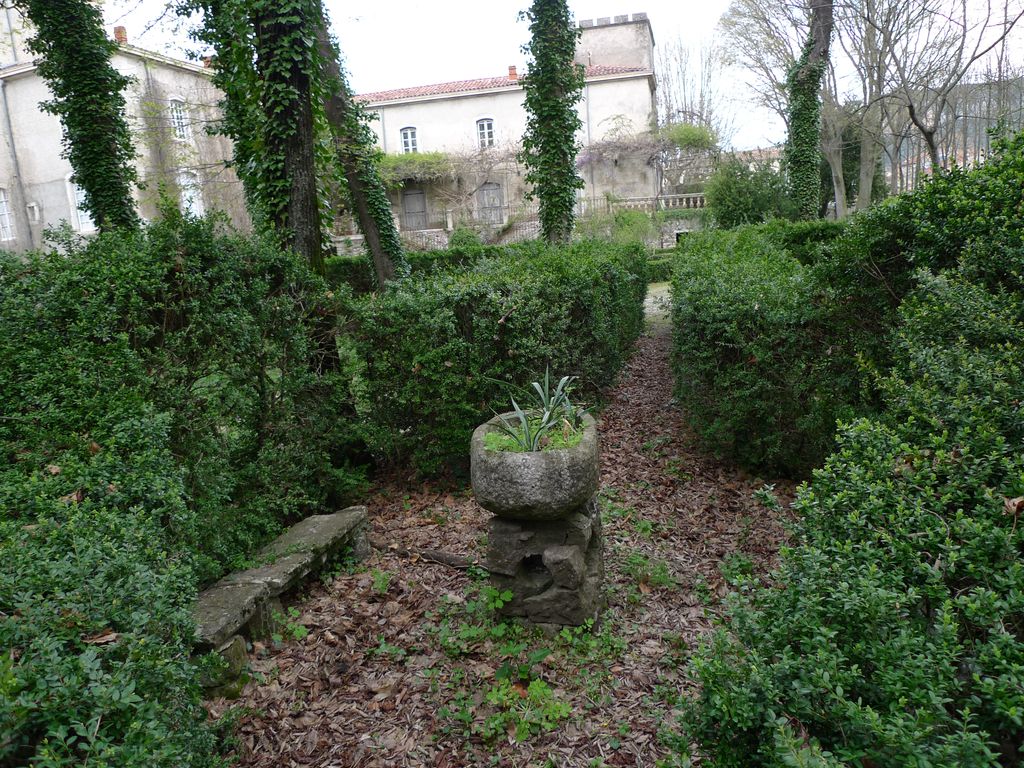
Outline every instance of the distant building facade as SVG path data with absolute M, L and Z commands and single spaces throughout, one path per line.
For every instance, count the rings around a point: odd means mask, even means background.
M 529 216 L 532 208 L 526 201 L 525 169 L 515 160 L 526 126 L 523 87 L 515 67 L 509 67 L 508 75 L 362 94 L 358 98 L 376 119 L 373 124 L 379 147 L 388 155 L 443 153 L 448 164 L 440 171 L 434 166 L 428 172 L 411 160 L 404 168 L 400 160 L 389 165 L 397 169 L 401 186 L 391 193 L 402 231 L 450 229 L 462 222 L 499 228 L 515 216 Z M 650 133 L 657 123 L 654 66 L 654 35 L 646 13 L 580 21 L 581 35 L 575 60 L 585 68 L 585 84 L 578 110 L 582 125 L 578 138 L 582 147 L 578 170 L 586 185 L 579 195 L 579 212 L 605 208 L 609 199 L 653 198 L 660 188 L 659 168 L 643 152 L 616 151 L 615 146 L 629 147 L 628 137 Z
M 129 46 L 123 27 L 116 30 L 119 47 L 111 62 L 118 71 L 134 79 L 126 94 L 127 114 L 135 143 L 140 186 L 135 195 L 141 217 L 154 218 L 162 191 L 178 202 L 182 209 L 198 213 L 222 210 L 235 225 L 245 230 L 249 225 L 241 183 L 229 166 L 233 147 L 227 138 L 208 134 L 206 128 L 219 118 L 219 90 L 212 85 L 210 72 L 201 66 Z M 78 233 L 91 234 L 96 228 L 84 207 L 81 190 L 72 181 L 72 167 L 62 155 L 62 129 L 59 119 L 39 107 L 52 97 L 24 44 L 26 33 L 18 13 L 0 8 L 0 250 L 21 251 L 43 247 L 44 231 L 65 221 Z
M 362 94 L 359 98 L 376 120 L 372 124 L 381 150 L 399 160 L 390 198 L 401 230 L 407 233 L 447 232 L 464 223 L 495 230 L 515 221 L 536 221 L 536 203 L 526 202 L 525 170 L 516 158 L 526 126 L 523 86 L 514 66 L 504 76 Z M 119 46 L 111 61 L 117 70 L 133 79 L 126 94 L 128 120 L 135 142 L 139 187 L 134 194 L 141 217 L 154 218 L 162 194 L 195 214 L 221 210 L 240 230 L 250 228 L 242 185 L 230 165 L 233 147 L 229 139 L 206 130 L 222 117 L 218 104 L 222 96 L 206 67 L 130 46 L 124 28 L 114 29 Z M 646 13 L 581 21 L 576 61 L 585 68 L 585 84 L 578 110 L 581 122 L 578 171 L 585 184 L 578 197 L 579 214 L 611 210 L 612 205 L 648 207 L 662 189 L 661 168 L 638 137 L 650 135 L 657 123 L 654 64 L 654 35 Z M 62 155 L 62 129 L 59 119 L 39 106 L 52 97 L 25 45 L 27 30 L 16 10 L 0 9 L 0 250 L 21 251 L 43 247 L 45 230 L 67 222 L 77 233 L 91 234 L 96 228 L 83 205 L 83 194 L 72 180 L 72 167 Z M 402 160 L 425 159 L 434 152 L 444 155 L 443 168 L 409 162 L 404 170 Z M 338 232 L 342 243 L 352 231 L 342 220 Z M 425 245 L 444 245 L 443 236 Z

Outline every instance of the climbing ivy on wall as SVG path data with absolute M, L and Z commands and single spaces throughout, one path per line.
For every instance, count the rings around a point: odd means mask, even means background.
M 64 152 L 73 169 L 73 180 L 84 192 L 84 205 L 99 229 L 134 228 L 139 223 L 132 197 L 133 186 L 137 179 L 134 163 L 135 153 L 125 112 L 124 90 L 132 81 L 112 67 L 111 57 L 118 45 L 106 37 L 101 10 L 87 0 L 15 0 L 12 6 L 27 16 L 36 30 L 28 45 L 31 51 L 39 56 L 38 72 L 50 88 L 54 97 L 43 105 L 44 109 L 58 116 L 62 123 Z
M 827 66 L 833 23 L 833 9 L 831 0 L 817 0 L 812 5 L 810 31 L 801 56 L 788 75 L 787 86 L 789 93 L 789 134 L 785 154 L 791 196 L 802 219 L 816 219 L 819 213 L 821 146 L 821 110 L 820 91 L 822 78 Z
M 582 124 L 576 109 L 584 84 L 583 68 L 573 62 L 579 32 L 575 27 L 565 0 L 536 0 L 523 15 L 530 23 L 531 40 L 522 50 L 532 58 L 524 82 L 527 125 L 521 158 L 527 168 L 526 180 L 533 188 L 530 196 L 538 198 L 542 235 L 551 243 L 568 242 L 572 233 L 577 189 L 583 188 L 583 181 L 576 172 L 576 158 L 579 150 L 576 135 Z

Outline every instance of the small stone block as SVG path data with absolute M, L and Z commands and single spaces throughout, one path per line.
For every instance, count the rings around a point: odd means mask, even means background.
M 529 557 L 541 556 L 550 546 L 571 545 L 587 548 L 594 527 L 590 516 L 576 513 L 557 521 L 518 521 L 495 517 L 489 521 L 486 566 L 489 571 L 509 576 L 516 575 L 522 562 Z
M 559 624 L 569 626 L 579 626 L 585 624 L 588 619 L 597 620 L 600 607 L 600 595 L 596 585 L 586 582 L 578 589 L 569 589 L 555 585 L 543 593 L 524 600 L 526 615 L 531 622 L 546 624 Z
M 265 640 L 271 639 L 274 634 L 280 632 L 283 628 L 284 608 L 279 598 L 273 596 L 259 605 L 246 626 L 249 638 Z
M 361 562 L 369 557 L 372 551 L 366 531 L 366 525 L 360 525 L 354 533 L 351 540 L 351 555 L 357 562 Z
M 248 664 L 248 659 L 247 646 L 244 638 L 239 635 L 233 635 L 228 642 L 217 651 L 222 657 L 227 665 L 227 673 L 233 678 L 241 674 Z
M 580 28 L 591 28 L 594 26 L 594 22 L 591 18 L 586 20 L 582 20 L 578 23 Z
M 260 552 L 261 557 L 276 556 L 281 557 L 301 552 L 312 552 L 320 562 L 338 552 L 367 520 L 367 509 L 362 506 L 356 506 L 328 515 L 316 515 L 308 517 L 293 526 Z
M 499 612 L 504 616 L 514 616 L 525 617 L 527 613 L 524 602 L 527 599 L 543 593 L 552 586 L 551 575 L 545 572 L 530 571 L 522 573 L 516 577 L 511 577 L 492 574 L 490 578 L 490 584 L 501 592 L 507 590 L 512 593 L 512 599 L 504 604 Z
M 230 583 L 221 582 L 206 590 L 199 595 L 194 612 L 199 650 L 209 650 L 221 647 L 248 622 L 260 604 L 269 597 L 269 590 L 266 584 L 258 582 Z
M 600 17 L 596 19 L 596 26 L 603 26 L 608 25 L 612 22 L 610 17 Z
M 648 19 L 648 14 L 644 12 L 639 12 L 641 13 L 636 13 L 632 14 L 632 19 L 634 22 L 639 21 L 643 21 Z
M 267 584 L 270 596 L 277 596 L 292 589 L 308 576 L 315 564 L 316 556 L 313 552 L 298 552 L 291 555 L 284 556 L 267 565 L 234 573 L 222 579 L 220 583 L 245 583 L 249 582 Z
M 248 658 L 245 640 L 239 635 L 233 635 L 223 646 L 217 649 L 216 653 L 222 658 L 224 665 L 214 673 L 204 671 L 198 678 L 200 685 L 205 689 L 213 689 L 228 685 L 238 679 L 245 669 L 248 662 Z
M 547 548 L 543 554 L 543 564 L 549 570 L 556 585 L 571 589 L 575 589 L 579 587 L 584 577 L 586 566 L 581 548 L 577 546 L 555 546 Z
M 614 17 L 614 21 L 616 24 L 629 22 L 630 18 L 628 14 L 626 15 L 617 15 Z

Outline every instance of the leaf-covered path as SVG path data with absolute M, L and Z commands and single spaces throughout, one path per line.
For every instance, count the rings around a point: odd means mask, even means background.
M 380 488 L 368 502 L 376 550 L 369 560 L 309 590 L 280 644 L 256 645 L 251 660 L 254 679 L 238 702 L 212 701 L 215 715 L 236 703 L 244 707 L 238 731 L 237 757 L 241 766 L 330 766 L 359 768 L 403 766 L 650 766 L 670 755 L 675 709 L 688 687 L 683 670 L 688 653 L 711 628 L 710 617 L 726 588 L 721 571 L 751 565 L 760 573 L 772 563 L 784 535 L 778 518 L 751 498 L 764 482 L 706 456 L 696 448 L 672 399 L 668 359 L 670 332 L 655 297 L 649 302 L 650 326 L 601 414 L 602 488 L 608 603 L 601 626 L 592 634 L 566 632 L 555 638 L 503 628 L 487 617 L 476 598 L 483 582 L 470 571 L 424 560 L 423 551 L 444 551 L 483 561 L 487 513 L 477 507 L 469 491 L 393 484 Z M 511 668 L 524 674 L 511 686 L 500 678 Z

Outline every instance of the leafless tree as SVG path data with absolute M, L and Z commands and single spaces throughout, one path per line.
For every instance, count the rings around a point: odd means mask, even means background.
M 707 128 L 713 132 L 720 142 L 727 143 L 734 133 L 733 123 L 722 107 L 723 60 L 719 50 L 709 45 L 687 46 L 679 36 L 659 44 L 656 57 L 657 91 L 659 121 L 662 125 L 683 122 Z
M 861 211 L 871 204 L 876 165 L 883 150 L 883 122 L 885 118 L 885 102 L 889 94 L 890 84 L 887 55 L 880 39 L 879 28 L 893 28 L 897 7 L 903 0 L 843 0 L 835 5 L 838 44 L 845 53 L 845 58 L 857 76 L 860 91 L 857 95 L 861 103 L 859 132 L 860 136 L 859 156 L 860 162 L 857 189 L 856 208 Z
M 1024 14 L 1024 2 L 1017 0 L 996 4 L 991 0 L 890 0 L 894 12 L 887 22 L 877 17 L 866 17 L 867 23 L 875 30 L 893 82 L 893 94 L 902 104 L 911 123 L 922 138 L 932 170 L 945 167 L 937 136 L 945 112 L 955 91 L 972 69 L 998 49 Z
M 851 120 L 850 111 L 843 108 L 840 99 L 835 67 L 831 65 L 826 70 L 822 86 L 822 129 L 821 144 L 822 154 L 828 165 L 831 172 L 836 218 L 841 220 L 847 216 L 849 205 L 847 198 L 845 171 L 843 165 L 844 135 Z
M 774 0 L 734 0 L 720 22 L 723 41 L 722 51 L 724 63 L 744 67 L 750 75 L 749 84 L 761 104 L 775 112 L 784 121 L 788 121 L 788 98 L 786 84 L 787 75 L 799 58 L 808 33 L 810 12 L 807 3 L 801 0 L 778 2 Z

